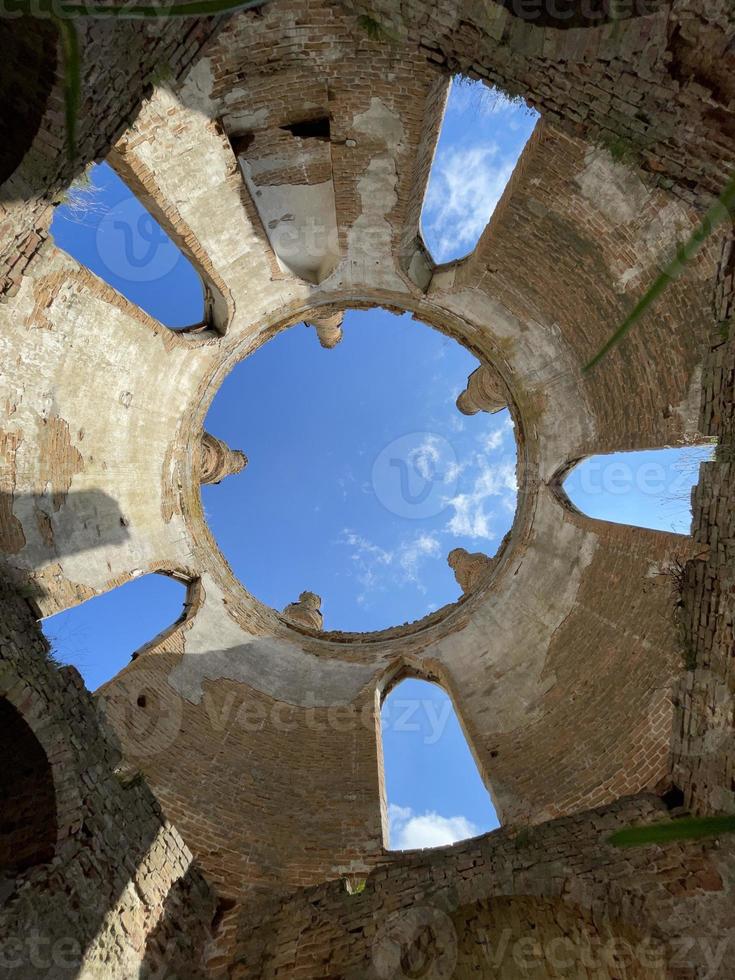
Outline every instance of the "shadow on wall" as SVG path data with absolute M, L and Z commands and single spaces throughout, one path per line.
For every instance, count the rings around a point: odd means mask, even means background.
M 612 3 L 608 0 L 557 0 L 553 3 L 543 3 L 538 0 L 496 0 L 511 16 L 536 27 L 548 27 L 558 30 L 565 30 L 598 27 L 614 22 L 646 16 L 671 5 L 671 0 L 633 0 L 627 3 Z
M 96 703 L 73 668 L 56 668 L 40 655 L 44 642 L 28 606 L 0 579 L 0 711 L 14 723 L 0 726 L 0 748 L 4 766 L 0 784 L 0 837 L 11 835 L 15 853 L 6 867 L 0 867 L 0 978 L 71 980 L 81 975 L 132 976 L 142 955 L 141 945 L 151 936 L 145 960 L 158 964 L 158 977 L 163 977 L 156 939 L 177 933 L 177 943 L 189 961 L 175 959 L 165 976 L 198 977 L 195 968 L 216 908 L 203 877 L 191 869 L 190 860 L 175 829 L 164 822 L 160 809 L 143 780 L 120 771 L 118 751 L 101 719 Z M 39 848 L 21 855 L 23 827 L 30 820 Z M 29 780 L 35 780 L 37 790 L 51 771 L 56 799 L 49 786 L 30 803 Z M 112 910 L 126 923 L 111 943 L 107 917 Z M 18 731 L 27 730 L 28 751 L 19 752 Z M 162 944 L 172 957 L 176 951 L 167 940 Z M 74 739 L 69 738 L 69 719 L 73 719 Z
M 203 877 L 197 870 L 190 868 L 185 875 L 173 884 L 167 895 L 159 922 L 147 937 L 143 961 L 140 967 L 139 980 L 162 980 L 167 977 L 185 977 L 189 980 L 204 980 L 209 975 L 198 963 L 202 952 L 211 936 L 210 922 L 195 913 L 207 902 L 209 890 Z
M 36 137 L 54 81 L 57 56 L 57 32 L 52 20 L 28 17 L 0 21 L 0 39 L 3 55 L 0 65 L 0 129 L 7 135 L 0 146 L 0 184 L 7 180 L 17 168 Z M 6 199 L 0 190 L 1 199 Z
M 0 744 L 3 754 L 3 764 L 0 771 L 0 879 L 8 880 L 36 865 L 48 862 L 53 856 L 57 833 L 56 805 L 53 778 L 47 757 L 31 729 L 17 709 L 6 699 L 0 697 Z M 0 880 L 0 904 L 3 898 L 3 884 Z
M 55 559 L 121 544 L 129 537 L 129 521 L 121 512 L 118 502 L 102 490 L 87 490 L 57 494 L 36 494 L 0 492 L 0 550 L 5 560 L 14 555 L 22 556 L 15 565 L 33 571 Z

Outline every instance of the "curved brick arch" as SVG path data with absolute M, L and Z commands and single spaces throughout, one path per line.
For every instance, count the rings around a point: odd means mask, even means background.
M 26 684 L 20 674 L 14 676 L 8 664 L 3 664 L 3 670 L 0 676 L 0 695 L 17 715 L 33 741 L 46 761 L 47 773 L 52 782 L 52 793 L 48 792 L 39 796 L 39 806 L 44 806 L 48 820 L 53 799 L 53 834 L 49 831 L 44 837 L 47 858 L 51 857 L 55 848 L 78 828 L 83 807 L 79 784 L 69 776 L 77 769 L 74 748 L 69 744 L 67 726 L 68 722 L 61 705 L 54 705 L 38 691 Z M 81 679 L 73 668 L 65 668 L 70 678 L 77 678 L 77 684 L 82 685 Z M 34 758 L 39 767 L 38 772 L 41 777 L 45 768 L 37 752 Z
M 0 781 L 0 868 L 5 875 L 9 873 L 18 874 L 37 864 L 45 863 L 52 858 L 58 835 L 55 791 L 52 770 L 45 751 L 20 713 L 7 698 L 0 698 L 0 743 L 4 760 Z
M 17 168 L 35 140 L 55 79 L 57 35 L 51 20 L 38 20 L 27 16 L 11 20 L 5 19 L 0 24 L 0 41 L 4 55 L 0 76 L 0 124 L 4 131 L 13 131 L 13 139 L 4 140 L 0 155 L 0 186 L 4 183 Z M 22 73 L 26 84 L 17 84 Z

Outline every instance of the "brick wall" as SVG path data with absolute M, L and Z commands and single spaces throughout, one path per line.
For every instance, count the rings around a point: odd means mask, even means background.
M 551 822 L 518 836 L 501 830 L 451 847 L 395 855 L 367 878 L 362 891 L 349 895 L 344 882 L 333 882 L 294 893 L 264 919 L 243 923 L 240 948 L 232 977 L 342 978 L 349 980 L 418 975 L 442 978 L 552 976 L 589 977 L 716 977 L 727 980 L 735 976 L 732 955 L 734 915 L 728 886 L 735 856 L 732 845 L 709 843 L 618 850 L 607 843 L 608 836 L 620 826 L 669 820 L 668 812 L 657 797 L 625 798 L 610 807 Z
M 164 820 L 157 803 L 139 778 L 122 779 L 118 769 L 120 752 L 74 668 L 57 668 L 49 659 L 47 646 L 25 601 L 0 586 L 0 695 L 3 713 L 18 712 L 32 734 L 26 737 L 41 767 L 39 752 L 50 769 L 56 803 L 51 814 L 48 784 L 34 799 L 37 812 L 32 818 L 39 850 L 33 866 L 14 875 L 4 868 L 0 906 L 0 933 L 3 937 L 0 976 L 13 980 L 37 977 L 71 978 L 88 969 L 90 976 L 135 976 L 141 964 L 154 973 L 164 963 L 175 974 L 194 977 L 207 940 L 216 903 L 176 829 Z M 17 799 L 3 795 L 0 807 L 0 824 L 18 817 Z M 4 767 L 23 746 L 14 740 L 2 744 Z M 171 943 L 173 932 L 183 932 L 186 939 Z M 19 761 L 26 766 L 34 756 L 24 752 Z M 14 731 L 3 725 L 2 736 L 13 739 Z
M 735 241 L 731 237 L 723 246 L 718 280 L 713 301 L 713 326 L 706 366 L 702 405 L 702 430 L 718 440 L 715 461 L 702 464 L 699 483 L 693 492 L 693 532 L 701 558 L 688 564 L 682 577 L 680 623 L 688 651 L 689 668 L 676 692 L 673 756 L 675 780 L 684 788 L 688 803 L 699 812 L 735 811 L 735 314 Z
M 346 8 L 385 26 L 386 32 L 417 45 L 424 56 L 441 70 L 460 71 L 488 81 L 513 94 L 527 98 L 549 121 L 574 134 L 608 146 L 618 155 L 640 164 L 654 181 L 691 201 L 720 192 L 730 175 L 733 138 L 733 51 L 728 46 L 733 26 L 732 6 L 725 0 L 715 0 L 704 8 L 693 0 L 645 6 L 652 14 L 594 27 L 564 29 L 532 23 L 491 0 L 452 0 L 437 6 L 420 0 L 382 0 L 369 4 L 348 0 Z M 533 11 L 544 5 L 529 5 Z
M 216 26 L 210 18 L 150 22 L 78 20 L 82 61 L 81 99 L 79 108 L 76 159 L 71 165 L 67 159 L 61 61 L 59 57 L 55 81 L 48 80 L 44 113 L 31 124 L 37 126 L 36 135 L 13 174 L 0 186 L 0 295 L 12 295 L 18 288 L 23 272 L 47 236 L 52 214 L 52 201 L 58 201 L 72 177 L 82 172 L 87 163 L 106 155 L 110 146 L 135 114 L 153 79 L 178 77 L 192 62 Z M 3 99 L 11 100 L 17 90 L 31 90 L 37 86 L 38 70 L 31 59 L 19 57 L 17 70 L 4 76 Z M 11 33 L 8 39 L 11 56 L 23 35 Z M 49 29 L 43 22 L 39 30 L 49 34 Z
M 7 877 L 14 872 L 49 860 L 53 854 L 57 833 L 54 785 L 50 767 L 42 748 L 18 711 L 5 700 L 0 700 L 0 743 L 7 754 L 0 777 L 0 798 L 3 802 L 0 818 L 0 875 Z

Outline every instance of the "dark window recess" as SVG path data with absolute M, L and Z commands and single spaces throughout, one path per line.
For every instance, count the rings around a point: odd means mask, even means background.
M 328 117 L 321 117 L 321 118 L 294 123 L 280 127 L 282 130 L 290 132 L 293 136 L 302 139 L 316 139 L 325 141 L 329 141 L 330 137 L 330 121 Z
M 673 785 L 663 794 L 662 799 L 669 810 L 679 809 L 685 805 L 685 799 L 683 791 L 677 785 Z
M 31 729 L 16 709 L 5 699 L 0 699 L 0 751 L 4 760 L 0 770 L 0 878 L 18 874 L 33 866 L 49 861 L 53 856 L 57 835 L 55 792 L 51 768 L 44 751 Z
M 244 155 L 255 139 L 253 132 L 247 132 L 240 134 L 232 135 L 229 137 L 231 146 L 233 151 L 236 156 L 240 156 Z
M 12 138 L 5 138 L 0 145 L 0 184 L 12 175 L 31 146 L 39 128 L 54 81 L 57 56 L 57 33 L 53 24 L 36 17 L 22 17 L 8 21 L 0 21 L 0 44 L 4 53 L 0 65 L 0 127 L 4 133 L 12 132 Z

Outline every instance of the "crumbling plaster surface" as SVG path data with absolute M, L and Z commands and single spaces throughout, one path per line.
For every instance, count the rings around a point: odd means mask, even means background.
M 194 704 L 201 704 L 204 681 L 225 678 L 241 682 L 279 701 L 305 707 L 350 704 L 373 677 L 374 669 L 370 664 L 350 663 L 338 659 L 320 658 L 302 649 L 297 642 L 265 636 L 249 635 L 228 615 L 226 604 L 213 579 L 205 575 L 202 582 L 206 597 L 191 627 L 183 636 L 184 656 L 169 675 L 169 684 L 184 698 Z

